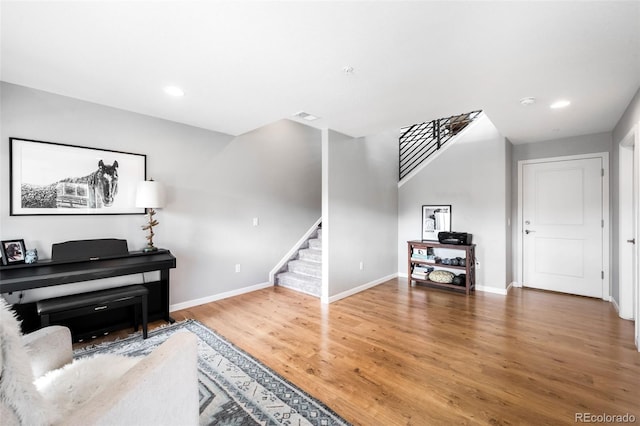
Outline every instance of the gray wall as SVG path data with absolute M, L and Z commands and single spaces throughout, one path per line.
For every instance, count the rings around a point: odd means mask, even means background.
M 236 137 L 10 84 L 1 83 L 1 110 L 0 173 L 3 183 L 0 187 L 0 239 L 23 238 L 28 248 L 38 248 L 42 258 L 50 257 L 50 244 L 67 240 L 97 238 L 122 238 L 128 240 L 130 250 L 139 250 L 145 245 L 144 232 L 139 229 L 146 217 L 140 215 L 98 216 L 9 216 L 9 177 L 8 138 L 16 137 L 147 154 L 147 174 L 167 187 L 168 203 L 155 217 L 160 221 L 154 240 L 157 246 L 170 249 L 177 258 L 178 268 L 172 271 L 171 304 L 183 303 L 268 282 L 269 271 L 321 215 L 321 146 L 320 131 L 288 120 L 283 120 L 246 134 Z M 259 217 L 259 227 L 252 226 L 253 217 Z M 241 273 L 234 272 L 236 263 L 241 264 Z
M 598 134 L 592 134 L 526 144 L 518 144 L 513 146 L 513 160 L 516 165 L 518 161 L 524 160 L 585 154 L 611 151 L 611 133 L 600 133 Z M 517 166 L 515 172 L 515 177 L 517 177 Z
M 511 166 L 513 162 L 513 144 L 506 138 L 505 149 L 505 168 L 504 170 L 506 202 L 505 207 L 505 216 L 507 219 L 505 223 L 506 253 L 506 281 L 509 285 L 515 281 L 513 263 L 514 258 L 513 243 L 513 237 L 515 228 L 513 220 L 511 220 L 511 214 L 513 199 L 513 182 L 511 178 Z
M 329 298 L 351 292 L 355 289 L 396 273 L 397 255 L 395 248 L 397 243 L 397 200 L 398 132 L 390 132 L 368 137 L 355 139 L 329 130 L 325 141 L 323 162 L 325 169 L 323 193 L 323 236 L 326 240 L 328 267 L 326 278 Z M 360 261 L 365 267 L 360 271 Z
M 508 231 L 507 223 L 508 200 L 505 177 L 508 169 L 509 142 L 501 135 L 485 115 L 457 141 L 426 167 L 399 188 L 399 209 L 398 271 L 407 274 L 407 241 L 421 238 L 422 204 L 452 204 L 452 230 L 472 233 L 478 262 L 476 274 L 477 285 L 498 292 L 504 292 L 510 280 L 506 263 L 510 255 L 507 249 Z
M 613 130 L 613 140 L 616 144 L 624 138 L 634 125 L 640 122 L 640 89 L 638 89 L 622 116 Z
M 619 157 L 620 145 L 619 145 L 636 124 L 640 123 L 640 88 L 634 96 L 612 132 L 611 179 L 615 184 L 612 187 L 611 197 L 612 209 L 612 242 L 611 246 L 612 250 L 612 295 L 616 302 L 620 302 L 619 291 L 618 261 L 619 251 L 619 228 L 617 218 L 618 218 L 619 190 L 617 183 L 619 176 Z M 636 151 L 640 147 L 635 147 Z

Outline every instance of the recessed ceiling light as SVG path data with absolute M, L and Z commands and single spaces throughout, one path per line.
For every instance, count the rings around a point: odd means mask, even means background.
M 565 108 L 571 104 L 571 102 L 567 100 L 558 100 L 550 105 L 550 108 L 555 109 Z
M 313 115 L 305 112 L 304 111 L 300 111 L 300 112 L 294 114 L 294 116 L 308 121 L 313 121 L 319 119 L 319 117 Z
M 184 96 L 184 92 L 180 87 L 174 86 L 168 86 L 164 88 L 164 92 L 169 95 L 173 96 L 178 97 Z
M 536 98 L 534 97 L 525 97 L 521 99 L 520 100 L 521 105 L 525 106 L 529 106 L 535 104 L 536 102 Z

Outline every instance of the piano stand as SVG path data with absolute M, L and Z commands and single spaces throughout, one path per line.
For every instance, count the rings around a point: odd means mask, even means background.
M 176 259 L 169 250 L 160 249 L 153 252 L 129 252 L 125 255 L 111 256 L 79 260 L 47 260 L 32 264 L 22 264 L 6 266 L 0 266 L 0 293 L 18 292 L 32 289 L 147 272 L 160 271 L 160 280 L 141 284 L 148 289 L 148 321 L 164 320 L 171 323 L 176 322 L 169 314 L 170 269 L 176 268 Z M 90 336 L 128 327 L 132 321 L 125 308 L 122 308 L 66 320 L 65 324 L 71 328 L 75 339 L 81 335 Z M 30 332 L 40 327 L 39 317 L 37 313 L 35 303 L 15 304 L 14 308 L 22 320 L 23 332 Z
M 42 328 L 54 322 L 58 322 L 65 319 L 89 315 L 98 312 L 105 312 L 119 307 L 134 306 L 134 331 L 138 330 L 138 319 L 141 311 L 143 335 L 143 339 L 147 339 L 148 331 L 148 289 L 142 285 L 127 286 L 65 296 L 43 300 L 36 303 L 38 313 L 40 316 Z

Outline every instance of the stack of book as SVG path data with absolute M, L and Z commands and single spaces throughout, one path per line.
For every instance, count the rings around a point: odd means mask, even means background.
M 418 261 L 431 263 L 435 263 L 435 255 L 432 253 L 427 249 L 419 249 L 415 248 L 412 252 L 411 259 L 413 261 Z
M 434 270 L 434 268 L 430 266 L 424 266 L 416 265 L 413 269 L 412 274 L 412 278 L 424 280 L 428 279 L 427 278 L 428 274 Z

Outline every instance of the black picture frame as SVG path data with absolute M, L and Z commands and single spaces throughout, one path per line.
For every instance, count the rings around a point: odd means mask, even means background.
M 2 252 L 2 259 L 5 265 L 11 265 L 16 264 L 25 263 L 26 249 L 25 244 L 23 239 L 14 239 L 12 240 L 4 240 L 0 242 L 0 249 Z
M 451 231 L 451 217 L 452 205 L 422 205 L 422 235 L 421 239 L 424 241 L 438 241 L 438 232 Z
M 94 215 L 145 214 L 145 208 L 136 207 L 135 202 L 137 183 L 146 180 L 146 155 L 113 150 L 11 137 L 10 141 L 10 216 L 56 215 Z

